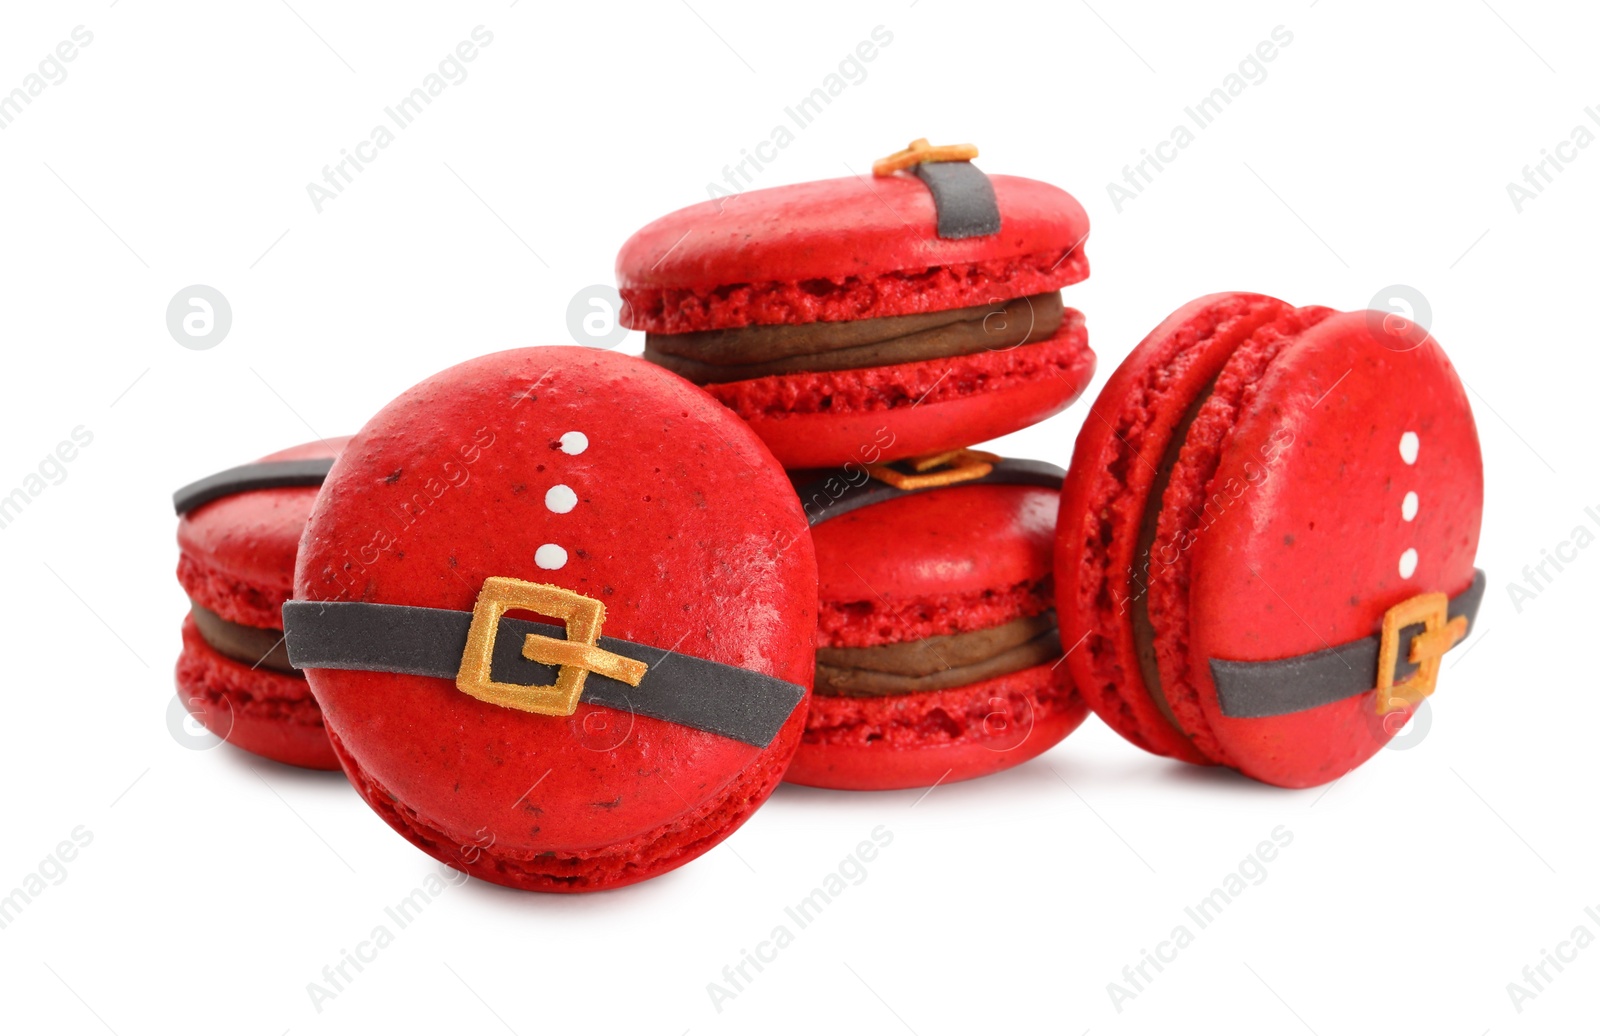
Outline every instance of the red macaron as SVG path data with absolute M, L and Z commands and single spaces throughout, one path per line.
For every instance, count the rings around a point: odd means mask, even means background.
M 1087 714 L 1063 664 L 1053 609 L 1052 558 L 1060 469 L 1035 462 L 1005 461 L 964 450 L 958 463 L 977 478 L 923 489 L 893 470 L 873 469 L 903 483 L 904 489 L 867 479 L 865 469 L 850 468 L 823 477 L 795 474 L 812 527 L 819 569 L 819 639 L 816 682 L 806 729 L 787 780 L 809 786 L 864 790 L 918 787 L 978 777 L 1020 764 L 1053 746 L 1078 726 Z
M 800 738 L 812 673 L 816 601 L 815 562 L 803 515 L 786 476 L 752 432 L 698 388 L 642 360 L 592 349 L 550 346 L 495 353 L 451 368 L 408 390 L 369 421 L 333 466 L 307 528 L 285 621 L 291 657 L 307 670 L 344 770 L 365 801 L 400 834 L 437 859 L 484 880 L 524 889 L 571 892 L 619 887 L 668 871 L 704 853 L 738 827 L 778 784 Z
M 192 604 L 182 628 L 182 650 L 175 671 L 180 700 L 212 733 L 245 750 L 287 764 L 325 770 L 340 769 L 324 729 L 321 712 L 302 673 L 289 664 L 283 645 L 280 608 L 292 595 L 296 551 L 323 475 L 348 437 L 299 445 L 189 485 L 174 495 L 178 512 L 179 580 Z
M 861 459 L 868 448 L 890 460 L 955 448 L 1015 431 L 1058 412 L 1079 396 L 1095 366 L 1081 313 L 1062 306 L 1059 289 L 1086 278 L 1087 215 L 1073 196 L 1049 184 L 1018 177 L 984 175 L 966 160 L 939 161 L 937 148 L 871 177 L 849 177 L 761 190 L 695 204 L 649 224 L 624 244 L 615 263 L 627 326 L 647 332 L 646 357 L 698 382 L 750 424 L 787 468 L 824 467 Z
M 1075 682 L 1093 709 L 1125 737 L 1152 752 L 1194 763 L 1226 765 L 1270 784 L 1304 788 L 1336 779 L 1380 750 L 1433 689 L 1442 655 L 1466 634 L 1482 595 L 1483 577 L 1473 566 L 1482 514 L 1483 476 L 1476 430 L 1462 384 L 1438 343 L 1424 330 L 1387 314 L 1295 306 L 1261 295 L 1227 292 L 1186 304 L 1152 331 L 1112 376 L 1083 425 L 1061 500 L 1056 570 L 1062 639 L 1084 643 L 1068 657 Z

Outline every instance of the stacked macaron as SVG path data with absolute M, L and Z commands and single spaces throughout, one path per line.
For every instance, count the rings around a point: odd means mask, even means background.
M 1054 504 L 1062 470 L 978 454 L 964 448 L 1051 417 L 1078 397 L 1095 370 L 1082 314 L 1063 304 L 1061 289 L 1087 277 L 1087 217 L 1075 198 L 1046 182 L 980 172 L 970 145 L 936 148 L 919 141 L 874 165 L 874 174 L 761 190 L 680 210 L 642 228 L 621 249 L 616 264 L 626 323 L 646 333 L 645 358 L 702 386 L 747 423 L 791 472 L 812 528 L 820 572 L 818 655 L 810 720 L 788 779 L 802 784 L 861 789 L 915 787 L 988 774 L 1029 759 L 1067 735 L 1086 715 L 1064 668 L 1053 603 Z
M 622 246 L 616 264 L 626 323 L 646 333 L 646 357 L 701 385 L 750 424 L 788 469 L 910 457 L 966 446 L 1017 430 L 1059 412 L 1080 394 L 1095 369 L 1082 314 L 1063 306 L 1059 289 L 1087 278 L 1087 217 L 1077 200 L 1053 185 L 1018 177 L 985 175 L 972 164 L 973 148 L 934 149 L 922 142 L 874 166 L 873 178 L 849 177 L 762 190 L 690 206 L 643 227 Z
M 287 764 L 326 770 L 339 769 L 325 732 L 322 715 L 303 674 L 288 661 L 280 611 L 291 597 L 298 545 L 325 474 L 347 437 L 297 446 L 199 480 L 174 494 L 180 554 L 177 576 L 192 604 L 182 628 L 182 648 L 175 675 L 181 702 L 213 734 L 244 750 Z
M 835 476 L 801 476 L 800 494 L 810 520 L 819 566 L 819 637 L 814 694 L 805 738 L 786 779 L 805 785 L 866 790 L 926 786 L 990 774 L 1024 762 L 1056 744 L 1079 725 L 1088 713 L 1070 682 L 1055 621 L 1052 572 L 1055 513 L 1063 471 L 1047 463 L 1006 460 L 965 450 L 960 465 L 920 480 L 879 469 L 891 482 L 862 480 L 835 497 L 829 484 Z

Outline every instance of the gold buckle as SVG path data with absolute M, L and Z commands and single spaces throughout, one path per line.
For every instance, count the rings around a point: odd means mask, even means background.
M 873 176 L 883 177 L 925 162 L 969 161 L 978 157 L 978 150 L 974 145 L 965 144 L 932 146 L 926 138 L 920 138 L 911 142 L 907 148 L 875 161 L 872 168 Z
M 509 577 L 487 577 L 474 604 L 472 621 L 456 682 L 458 690 L 491 704 L 544 715 L 571 716 L 576 710 L 588 672 L 594 672 L 637 687 L 649 668 L 645 663 L 596 648 L 605 614 L 602 602 L 554 585 L 532 583 Z M 567 633 L 566 640 L 528 633 L 521 654 L 529 660 L 560 667 L 554 685 L 522 685 L 497 682 L 491 678 L 491 663 L 500 619 L 513 608 L 563 620 Z
M 906 473 L 888 464 L 871 464 L 866 466 L 871 477 L 902 490 L 909 491 L 947 486 L 981 478 L 989 474 L 1000 457 L 992 453 L 965 448 L 905 459 L 899 463 L 910 465 L 914 473 Z
M 1434 692 L 1444 654 L 1465 636 L 1468 624 L 1464 615 L 1448 619 L 1448 597 L 1440 591 L 1416 595 L 1388 609 L 1383 620 L 1378 664 L 1377 709 L 1379 715 L 1416 705 Z M 1395 670 L 1398 663 L 1399 636 L 1402 629 L 1421 623 L 1425 630 L 1411 640 L 1408 661 L 1418 666 L 1417 671 L 1401 683 L 1394 683 Z

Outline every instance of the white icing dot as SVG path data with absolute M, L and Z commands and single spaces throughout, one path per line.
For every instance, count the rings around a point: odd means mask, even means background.
M 1402 434 L 1399 444 L 1400 455 L 1407 465 L 1411 465 L 1416 462 L 1420 443 L 1418 435 L 1412 431 L 1407 431 Z
M 584 433 L 576 431 L 569 431 L 561 436 L 559 442 L 561 451 L 569 455 L 580 455 L 588 448 L 589 440 Z
M 1399 572 L 1402 578 L 1409 579 L 1415 572 L 1418 562 L 1418 554 L 1415 548 L 1407 548 L 1399 558 Z
M 540 569 L 553 570 L 562 568 L 568 560 L 568 552 L 558 544 L 546 543 L 537 548 L 534 559 Z
M 552 512 L 558 514 L 565 514 L 571 512 L 575 507 L 578 501 L 577 495 L 568 485 L 558 484 L 548 489 L 545 495 L 545 506 Z
M 1408 491 L 1403 499 L 1401 511 L 1403 519 L 1408 522 L 1413 520 L 1417 515 L 1419 508 L 1419 501 L 1418 494 L 1414 491 Z

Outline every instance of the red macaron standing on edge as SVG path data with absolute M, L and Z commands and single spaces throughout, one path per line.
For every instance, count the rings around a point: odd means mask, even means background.
M 819 569 L 819 639 L 815 688 L 806 729 L 787 779 L 794 783 L 838 789 L 870 790 L 921 787 L 978 777 L 1018 765 L 1055 745 L 1083 722 L 1088 710 L 1072 688 L 1055 622 L 1051 568 L 1061 469 L 1036 462 L 1003 460 L 977 451 L 959 451 L 939 467 L 922 461 L 913 472 L 875 466 L 872 480 L 858 466 L 819 476 L 794 473 L 812 528 Z
M 749 423 L 787 469 L 815 468 L 855 461 L 886 461 L 943 451 L 1007 434 L 1059 412 L 1081 393 L 1095 369 L 1081 313 L 1061 305 L 1060 288 L 1086 278 L 1088 218 L 1075 198 L 1050 184 L 1014 176 L 987 176 L 970 163 L 977 150 L 967 145 L 932 149 L 922 142 L 875 165 L 873 177 L 849 177 L 753 191 L 692 205 L 643 227 L 624 244 L 615 263 L 626 325 L 647 332 L 645 357 L 697 382 Z
M 1061 500 L 1056 561 L 1058 609 L 1063 640 L 1085 643 L 1067 657 L 1076 684 L 1092 708 L 1125 737 L 1152 752 L 1194 763 L 1225 765 L 1270 784 L 1303 788 L 1335 780 L 1379 751 L 1434 689 L 1442 655 L 1467 635 L 1485 584 L 1473 565 L 1482 515 L 1483 475 L 1476 429 L 1461 382 L 1433 336 L 1386 314 L 1294 306 L 1260 294 L 1226 293 L 1194 300 L 1153 330 L 1111 377 L 1081 431 Z
M 182 628 L 183 647 L 175 671 L 180 699 L 209 731 L 238 747 L 278 762 L 315 769 L 340 769 L 327 738 L 319 708 L 303 675 L 289 663 L 283 644 L 280 608 L 292 596 L 294 568 L 299 542 L 323 477 L 348 437 L 300 445 L 192 483 L 175 493 L 180 554 L 177 576 L 192 604 Z
M 786 477 L 758 438 L 726 409 L 683 380 L 638 359 L 587 348 L 549 346 L 495 353 L 450 368 L 407 391 L 367 422 L 332 468 L 306 529 L 285 622 L 291 659 L 304 668 L 323 710 L 335 751 L 358 794 L 394 829 L 432 857 L 475 876 L 517 888 L 569 893 L 619 887 L 671 870 L 707 851 L 739 826 L 779 784 L 801 735 L 812 676 L 816 600 L 815 560 L 802 512 Z

